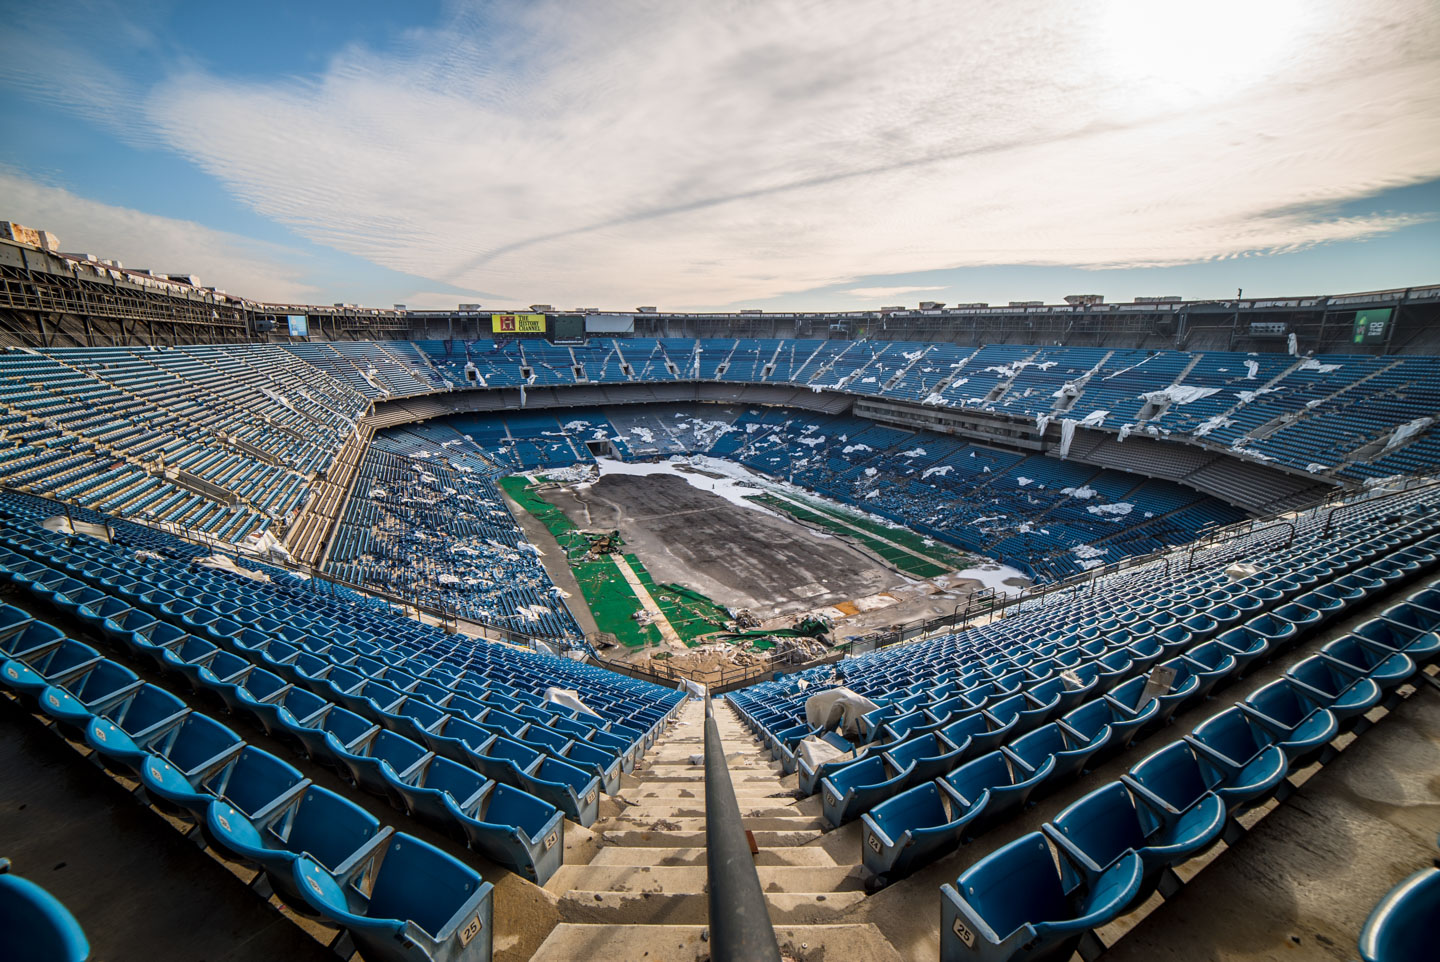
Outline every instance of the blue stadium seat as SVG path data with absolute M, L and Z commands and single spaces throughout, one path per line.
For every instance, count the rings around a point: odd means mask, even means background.
M 1131 790 L 1154 804 L 1184 811 L 1199 803 L 1205 795 L 1212 792 L 1220 797 L 1230 812 L 1240 811 L 1253 801 L 1262 800 L 1274 791 L 1287 772 L 1285 756 L 1277 747 L 1257 758 L 1254 765 L 1240 777 L 1234 765 L 1224 764 L 1198 749 L 1189 741 L 1183 739 L 1168 744 L 1136 764 L 1121 778 Z
M 333 873 L 342 873 L 361 863 L 394 832 L 356 804 L 327 789 L 311 785 L 300 794 L 289 796 L 284 804 L 270 807 L 263 815 L 253 818 L 226 800 L 216 799 L 206 811 L 206 836 L 224 852 L 264 870 L 274 890 L 292 907 L 305 911 L 309 905 L 295 884 L 294 863 L 305 856 Z
M 903 769 L 893 769 L 882 755 L 870 754 L 851 765 L 839 769 L 821 780 L 822 807 L 824 816 L 832 826 L 837 827 L 867 811 L 880 801 L 897 793 L 908 781 L 911 771 L 918 762 L 912 761 Z
M 1213 793 L 1204 794 L 1193 806 L 1181 811 L 1153 804 L 1146 797 L 1129 791 L 1123 782 L 1114 781 L 1086 795 L 1057 814 L 1042 830 L 1091 878 L 1112 867 L 1130 851 L 1139 855 L 1145 868 L 1143 880 L 1134 902 L 1126 908 L 1134 908 L 1156 889 L 1163 870 L 1196 855 L 1222 836 L 1227 814 L 1223 801 Z
M 1060 720 L 1070 729 L 1088 740 L 1098 739 L 1104 730 L 1109 730 L 1111 736 L 1094 757 L 1096 764 L 1126 748 L 1133 742 L 1139 729 L 1159 714 L 1160 706 L 1159 701 L 1153 701 L 1137 712 L 1109 699 L 1101 697 L 1086 703 L 1066 714 Z
M 78 735 L 94 714 L 114 703 L 118 703 L 140 688 L 142 683 L 134 672 L 116 662 L 106 659 L 89 666 L 84 672 L 71 676 L 61 685 L 52 685 L 44 689 L 39 699 L 40 708 L 71 734 Z
M 312 909 L 333 924 L 345 927 L 368 962 L 483 962 L 490 958 L 493 934 L 492 885 L 458 860 L 412 836 L 398 833 L 389 837 L 388 843 L 345 871 L 333 873 L 307 857 L 293 863 L 295 886 Z M 358 886 L 368 882 L 367 891 Z
M 1142 884 L 1143 864 L 1136 852 L 1128 852 L 1091 882 L 1077 882 L 1057 865 L 1057 860 L 1043 834 L 1035 832 L 1020 837 L 969 867 L 953 885 L 942 885 L 941 962 L 1029 960 L 1064 960 L 1070 957 L 1086 932 L 1113 920 L 1133 901 Z M 1069 858 L 1063 849 L 1058 855 L 1062 862 Z
M 1384 896 L 1368 916 L 1359 938 L 1359 952 L 1364 962 L 1409 962 L 1436 957 L 1435 922 L 1440 915 L 1440 868 L 1427 868 L 1412 874 Z
M 1382 692 L 1390 692 L 1418 672 L 1418 666 L 1409 655 L 1384 648 L 1355 635 L 1350 635 L 1332 641 L 1321 648 L 1320 654 L 1353 672 L 1362 673 L 1376 682 Z
M 884 801 L 862 815 L 862 862 L 873 875 L 888 879 L 898 878 L 958 847 L 967 835 L 967 826 L 983 811 L 985 796 L 976 803 L 957 797 L 944 781 L 937 780 L 915 786 Z
M 1032 793 L 1056 768 L 1056 760 L 1050 756 L 1036 769 L 1004 751 L 994 751 L 966 763 L 940 779 L 956 795 L 968 806 L 982 809 L 981 813 L 970 821 L 970 834 L 978 834 L 1023 809 Z
M 206 779 L 233 761 L 246 746 L 234 732 L 205 715 L 191 712 L 172 728 L 163 729 L 140 747 L 148 753 L 140 768 L 141 782 L 156 802 L 181 813 L 190 815 L 198 823 L 213 796 L 201 786 Z
M 75 918 L 61 902 L 39 885 L 13 874 L 9 859 L 0 859 L 0 955 L 11 962 L 85 962 L 90 956 L 90 946 L 82 928 Z
M 157 741 L 162 732 L 177 725 L 191 711 L 181 699 L 157 686 L 146 683 L 122 699 L 99 710 L 85 723 L 84 738 L 106 765 L 137 774 L 147 754 L 139 745 Z
M 70 679 L 78 676 L 103 659 L 92 646 L 67 638 L 55 645 L 46 644 L 17 657 L 8 658 L 0 666 L 0 682 L 14 692 L 28 708 L 38 708 L 38 700 L 44 689 L 52 685 L 63 685 Z
M 1061 722 L 1052 722 L 1016 739 L 1003 749 L 1033 770 L 1041 770 L 1049 759 L 1053 759 L 1053 768 L 1037 791 L 1042 795 L 1061 786 L 1063 782 L 1088 770 L 1087 766 L 1091 759 L 1107 745 L 1112 735 L 1112 730 L 1107 726 L 1096 736 L 1083 735 Z
M 908 771 L 907 784 L 912 785 L 938 777 L 951 770 L 959 764 L 966 750 L 964 746 L 957 746 L 938 731 L 918 736 L 903 742 L 886 746 L 881 753 L 892 771 Z
M 1306 765 L 1313 761 L 1339 732 L 1339 722 L 1335 715 L 1295 684 L 1282 678 L 1256 691 L 1236 706 L 1244 713 L 1266 727 L 1275 738 L 1289 760 L 1292 768 Z
M 1339 721 L 1342 731 L 1352 727 L 1364 713 L 1378 703 L 1381 697 L 1381 689 L 1376 681 L 1341 664 L 1317 655 L 1305 659 L 1287 669 L 1284 677 L 1332 712 Z

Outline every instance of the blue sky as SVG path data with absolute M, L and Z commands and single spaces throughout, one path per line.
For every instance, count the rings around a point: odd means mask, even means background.
M 1140 0 L 986 3 L 957 0 L 719 0 L 699 6 L 647 0 L 327 4 L 68 3 L 60 10 L 4 1 L 0 48 L 0 217 L 56 231 L 65 247 L 177 273 L 251 297 L 298 302 L 594 306 L 605 307 L 854 309 L 919 301 L 1057 300 L 1066 294 L 1221 296 L 1323 293 L 1440 283 L 1440 7 L 1429 1 L 1221 0 L 1182 8 Z

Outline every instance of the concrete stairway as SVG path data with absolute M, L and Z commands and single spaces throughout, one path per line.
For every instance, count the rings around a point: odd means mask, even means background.
M 560 921 L 533 958 L 542 962 L 587 958 L 593 962 L 627 962 L 639 959 L 697 962 L 708 958 L 704 776 L 704 707 L 694 700 L 681 713 L 675 725 L 626 779 L 620 796 L 629 804 L 617 815 L 602 819 L 593 826 L 603 842 L 589 864 L 566 863 L 545 887 L 559 898 Z M 716 702 L 715 714 L 745 828 L 754 834 L 757 870 L 784 955 L 796 961 L 845 958 L 848 962 L 898 962 L 900 957 L 874 926 L 844 921 L 865 898 L 859 867 L 841 865 L 819 844 L 825 831 L 818 798 L 796 800 L 757 743 L 725 704 Z

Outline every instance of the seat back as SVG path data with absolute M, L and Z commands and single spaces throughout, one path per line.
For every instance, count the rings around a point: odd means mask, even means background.
M 1130 776 L 1139 784 L 1180 811 L 1188 809 L 1210 790 L 1198 763 L 1191 750 L 1183 741 L 1175 741 L 1136 764 L 1130 771 Z
M 297 852 L 304 852 L 327 869 L 334 870 L 380 831 L 381 825 L 378 819 L 357 804 L 327 789 L 312 785 L 305 792 L 286 825 L 281 825 L 286 849 Z
M 494 783 L 481 809 L 480 817 L 483 821 L 519 827 L 527 836 L 533 836 L 548 824 L 559 810 L 552 804 L 519 789 L 502 783 Z
M 274 703 L 291 713 L 297 721 L 305 719 L 309 717 L 329 703 L 319 696 L 306 689 L 297 686 L 289 689 Z
M 66 686 L 68 691 L 84 705 L 102 698 L 138 681 L 138 676 L 131 670 L 113 661 L 103 660 L 96 664 L 79 679 Z
M 1088 856 L 1101 868 L 1107 867 L 1127 850 L 1143 848 L 1146 844 L 1145 831 L 1134 801 L 1122 783 L 1114 781 L 1084 796 L 1059 813 L 1051 822 L 1052 827 Z
M 388 762 L 397 774 L 406 771 L 428 752 L 425 747 L 406 737 L 382 728 L 368 744 L 368 754 L 375 758 Z
M 1071 914 L 1056 864 L 1050 848 L 1040 833 L 1034 832 L 1022 836 L 982 859 L 959 877 L 957 886 L 966 900 L 980 915 L 1002 941 L 1027 923 L 1070 918 Z
M 1013 784 L 1015 780 L 1010 762 L 1001 751 L 997 750 L 966 763 L 943 778 L 967 802 L 973 803 L 989 788 Z
M 447 792 L 459 803 L 464 803 L 475 795 L 483 786 L 488 779 L 473 769 L 441 756 L 436 756 L 426 766 L 423 779 L 421 783 L 425 788 L 437 791 Z
M 232 763 L 206 780 L 205 787 L 247 815 L 252 816 L 278 797 L 304 780 L 300 772 L 275 756 L 248 744 Z
M 1052 722 L 1036 729 L 1014 740 L 1008 747 L 1011 752 L 1032 768 L 1037 769 L 1051 756 L 1069 748 L 1063 731 L 1057 723 Z
M 334 736 L 343 746 L 347 746 L 375 726 L 368 719 L 336 705 L 324 716 L 318 727 Z
M 1232 706 L 1206 720 L 1194 729 L 1193 736 L 1204 745 L 1240 765 L 1244 765 L 1262 751 L 1270 742 L 1263 730 L 1258 728 L 1236 707 Z
M 176 768 L 183 772 L 188 772 L 241 741 L 238 735 L 225 726 L 205 715 L 192 713 L 177 727 L 160 754 Z
M 368 915 L 373 918 L 408 919 L 434 938 L 440 936 L 449 922 L 480 888 L 482 880 L 479 874 L 448 854 L 410 835 L 400 833 L 395 835 L 385 853 L 369 894 Z
M 1297 726 L 1315 709 L 1313 705 L 1302 698 L 1293 685 L 1282 678 L 1263 687 L 1250 695 L 1246 701 L 1253 709 L 1280 724 L 1290 728 Z
M 133 735 L 186 709 L 185 703 L 178 697 L 155 685 L 146 683 L 130 696 L 102 714 L 127 733 Z

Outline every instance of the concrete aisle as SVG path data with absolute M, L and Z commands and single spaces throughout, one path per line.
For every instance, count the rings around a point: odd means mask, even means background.
M 621 793 L 628 805 L 619 815 L 603 819 L 594 826 L 604 842 L 589 864 L 565 864 L 545 887 L 558 896 L 561 921 L 534 957 L 539 962 L 586 959 L 596 962 L 631 962 L 639 959 L 697 962 L 708 958 L 704 778 L 704 754 L 704 711 L 702 702 L 692 701 L 680 714 L 675 725 L 649 753 Z M 873 925 L 846 923 L 843 918 L 865 897 L 858 868 L 839 865 L 817 842 L 823 833 L 818 799 L 796 800 L 757 743 L 724 703 L 716 703 L 716 718 L 745 828 L 753 831 L 759 851 L 755 861 L 785 956 L 798 962 L 845 958 L 846 962 L 898 962 L 899 957 Z

